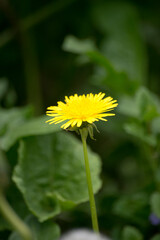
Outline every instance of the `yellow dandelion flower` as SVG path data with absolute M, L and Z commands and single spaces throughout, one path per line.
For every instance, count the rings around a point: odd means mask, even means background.
M 58 106 L 51 106 L 47 108 L 47 110 L 46 114 L 49 116 L 53 117 L 52 119 L 48 120 L 49 124 L 56 123 L 54 124 L 60 123 L 66 121 L 61 127 L 61 128 L 66 129 L 69 127 L 78 127 L 78 128 L 82 126 L 82 123 L 86 123 L 91 124 L 96 121 L 103 120 L 103 121 L 107 121 L 104 117 L 110 116 L 114 116 L 116 114 L 112 113 L 107 113 L 112 110 L 118 105 L 117 100 L 113 100 L 113 98 L 109 96 L 109 97 L 104 98 L 105 94 L 100 92 L 99 94 L 95 94 L 95 95 L 91 93 L 86 95 L 81 95 L 73 94 L 75 95 L 69 97 L 65 97 L 65 103 L 64 103 L 60 101 L 58 102 Z

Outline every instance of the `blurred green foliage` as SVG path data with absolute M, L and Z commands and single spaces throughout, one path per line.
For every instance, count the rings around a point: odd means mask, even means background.
M 128 226 L 124 228 L 122 235 L 122 239 L 127 240 L 143 240 L 143 236 L 142 235 L 138 230 L 133 227 Z
M 44 122 L 49 118 L 39 114 L 45 112 L 46 106 L 55 105 L 58 100 L 63 100 L 65 95 L 87 93 L 91 92 L 96 93 L 102 91 L 118 100 L 119 105 L 116 111 L 116 116 L 105 123 L 97 123 L 100 134 L 95 134 L 96 141 L 88 140 L 91 149 L 89 156 L 95 193 L 99 192 L 96 196 L 100 228 L 101 232 L 109 236 L 114 240 L 159 240 L 160 224 L 155 225 L 150 216 L 154 213 L 156 217 L 160 219 L 160 87 L 159 83 L 160 71 L 159 61 L 160 49 L 160 7 L 158 1 L 144 1 L 128 0 L 124 1 L 92 0 L 80 0 L 14 1 L 2 1 L 0 3 L 0 158 L 0 183 L 7 179 L 6 197 L 19 216 L 30 226 L 36 239 L 55 240 L 64 232 L 75 228 L 86 227 L 91 228 L 88 203 L 83 203 L 88 200 L 85 179 L 81 145 L 77 137 L 70 133 L 61 132 L 60 125 L 49 125 Z M 20 240 L 18 234 L 13 232 L 11 227 L 0 214 L 0 239 Z M 102 171 L 100 175 L 102 162 Z
M 39 223 L 36 218 L 35 218 L 32 216 L 28 216 L 25 222 L 29 225 L 33 233 L 33 235 L 34 239 L 38 239 L 40 240 L 47 239 L 49 240 L 58 239 L 60 234 L 60 230 L 58 226 L 54 223 L 52 221 L 48 221 L 44 223 Z M 13 232 L 9 238 L 9 240 L 21 240 L 21 239 L 17 233 L 15 232 Z

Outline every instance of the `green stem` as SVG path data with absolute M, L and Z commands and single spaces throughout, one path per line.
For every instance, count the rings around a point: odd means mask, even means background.
M 80 130 L 82 142 L 83 144 L 84 158 L 85 162 L 85 166 L 87 181 L 88 189 L 90 204 L 91 213 L 92 221 L 93 230 L 98 233 L 99 233 L 99 231 L 97 215 L 95 201 L 93 191 L 91 176 L 89 163 L 87 149 L 86 138 L 87 140 L 88 130 L 84 128 Z
M 5 198 L 1 190 L 0 191 L 0 210 L 6 220 L 11 224 L 15 231 L 17 231 L 21 236 L 24 240 L 31 240 L 33 239 L 32 236 L 30 229 L 26 225 L 17 215 L 8 203 Z

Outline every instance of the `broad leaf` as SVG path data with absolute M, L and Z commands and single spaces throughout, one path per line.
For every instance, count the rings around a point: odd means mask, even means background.
M 88 191 L 86 183 L 86 179 L 83 156 L 82 144 L 74 137 L 67 133 L 62 132 L 60 133 L 55 133 L 52 135 L 28 137 L 21 141 L 19 152 L 19 163 L 15 169 L 13 179 L 22 193 L 27 204 L 31 212 L 33 213 L 42 221 L 46 220 L 60 213 L 62 210 L 74 205 L 88 200 Z M 101 188 L 101 181 L 99 177 L 101 167 L 100 158 L 89 150 L 89 156 L 94 192 L 95 193 Z

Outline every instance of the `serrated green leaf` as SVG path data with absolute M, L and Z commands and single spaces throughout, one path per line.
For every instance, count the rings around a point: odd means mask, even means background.
M 53 124 L 49 125 L 48 123 L 44 123 L 50 118 L 47 116 L 42 116 L 26 121 L 25 123 L 18 125 L 15 126 L 8 130 L 6 134 L 2 137 L 0 139 L 0 145 L 3 150 L 8 150 L 15 142 L 21 138 L 29 136 L 37 135 L 41 135 L 50 133 L 58 131 L 60 131 L 60 127 L 59 124 Z
M 29 226 L 33 234 L 33 239 L 42 240 L 58 240 L 60 236 L 60 230 L 57 224 L 56 224 L 52 221 L 48 221 L 44 223 L 39 223 L 35 217 L 31 216 L 30 216 L 28 217 L 27 218 L 25 222 L 29 225 Z M 10 235 L 9 240 L 23 240 L 19 235 L 18 233 L 14 232 Z
M 159 219 L 160 217 L 160 193 L 158 192 L 156 192 L 152 194 L 151 199 L 151 205 L 152 211 Z
M 55 133 L 52 135 L 28 137 L 23 140 L 20 145 L 19 156 L 19 163 L 14 172 L 13 179 L 22 193 L 27 204 L 31 212 L 33 213 L 42 221 L 46 220 L 58 214 L 69 205 L 75 206 L 74 205 L 88 200 L 88 191 L 86 183 L 86 179 L 84 165 L 82 145 L 76 138 L 67 133 L 62 132 L 60 133 Z M 99 177 L 101 166 L 100 160 L 98 156 L 89 150 L 89 156 L 94 192 L 95 193 L 101 188 L 101 181 Z
M 134 227 L 130 226 L 126 226 L 123 231 L 122 234 L 122 240 L 143 240 L 143 237 L 140 231 Z

